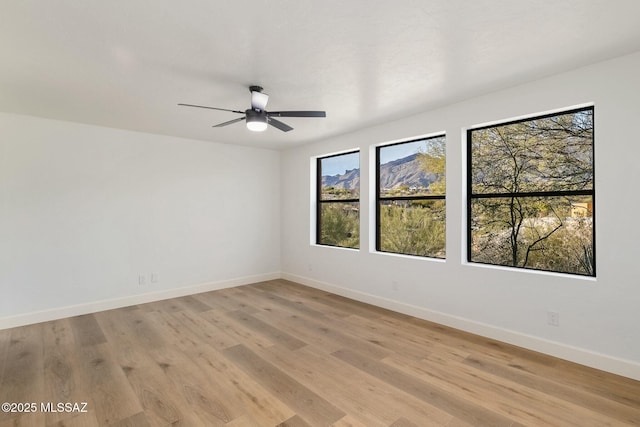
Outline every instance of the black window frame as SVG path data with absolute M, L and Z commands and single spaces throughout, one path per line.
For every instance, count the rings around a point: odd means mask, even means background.
M 316 237 L 315 241 L 316 245 L 332 247 L 336 247 L 355 250 L 360 250 L 360 232 L 359 234 L 358 247 L 355 248 L 347 246 L 333 245 L 321 242 L 322 222 L 322 205 L 330 203 L 356 203 L 360 204 L 360 197 L 347 199 L 336 199 L 322 200 L 322 160 L 335 157 L 352 154 L 358 154 L 358 167 L 361 171 L 360 162 L 360 149 L 355 150 L 317 157 L 316 160 Z M 361 225 L 361 219 L 359 215 L 358 225 Z M 359 188 L 358 193 L 360 195 L 361 188 Z
M 466 130 L 467 160 L 467 219 L 466 223 L 467 253 L 467 262 L 469 263 L 525 270 L 541 271 L 583 277 L 596 277 L 596 220 L 595 161 L 595 105 L 583 106 L 539 115 L 529 116 L 525 118 L 498 122 L 488 125 L 470 128 Z M 476 261 L 472 261 L 472 203 L 473 199 L 494 198 L 503 198 L 518 197 L 522 198 L 539 197 L 562 197 L 565 196 L 590 196 L 592 203 L 591 211 L 592 223 L 592 274 L 583 274 L 575 272 L 558 271 L 526 266 L 522 267 Z M 472 166 L 473 154 L 472 149 L 473 141 L 472 136 L 475 131 L 497 127 L 505 126 L 563 115 L 576 113 L 590 111 L 592 116 L 591 141 L 591 157 L 592 161 L 591 190 L 566 190 L 522 192 L 486 193 L 473 194 L 473 172 Z
M 381 197 L 380 176 L 380 171 L 381 167 L 380 160 L 380 150 L 384 148 L 438 138 L 445 138 L 446 145 L 446 132 L 437 134 L 395 142 L 393 143 L 376 146 L 375 161 L 376 165 L 375 196 L 376 209 L 375 226 L 376 227 L 375 238 L 376 252 L 432 259 L 437 259 L 442 260 L 446 259 L 446 230 L 445 233 L 445 257 L 440 257 L 411 254 L 381 250 L 381 206 L 383 202 L 404 201 L 433 200 L 444 200 L 446 209 L 446 193 L 441 195 L 402 196 L 387 196 Z M 446 229 L 446 217 L 445 219 L 445 231 Z

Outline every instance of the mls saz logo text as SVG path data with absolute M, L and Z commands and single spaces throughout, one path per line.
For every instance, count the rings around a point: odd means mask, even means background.
M 56 403 L 52 402 L 41 402 L 41 412 L 56 413 L 56 412 L 65 413 L 87 413 L 87 402 L 77 402 L 73 403 L 69 402 L 60 402 Z

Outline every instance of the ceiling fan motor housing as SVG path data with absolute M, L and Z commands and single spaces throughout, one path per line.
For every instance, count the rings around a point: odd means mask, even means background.
M 267 120 L 267 115 L 265 111 L 256 110 L 252 109 L 247 109 L 245 112 L 247 121 L 262 121 L 266 122 Z

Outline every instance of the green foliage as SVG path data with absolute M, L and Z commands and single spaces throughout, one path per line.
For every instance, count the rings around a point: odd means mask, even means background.
M 385 204 L 380 207 L 380 251 L 441 258 L 445 258 L 445 205 L 444 200 L 431 201 L 395 202 Z
M 323 187 L 321 196 L 322 200 L 333 200 L 356 199 L 359 197 L 358 190 L 355 190 L 330 186 L 331 187 Z
M 429 194 L 446 194 L 446 142 L 445 137 L 441 137 L 431 139 L 430 139 L 426 149 L 418 155 L 418 160 L 423 170 L 437 175 L 438 179 L 429 185 Z
M 359 216 L 358 203 L 323 203 L 321 206 L 320 220 L 322 225 L 321 229 L 320 244 L 352 248 L 359 248 Z

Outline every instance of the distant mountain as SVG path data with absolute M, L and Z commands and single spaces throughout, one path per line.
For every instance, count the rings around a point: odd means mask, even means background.
M 430 184 L 437 180 L 437 175 L 432 173 L 428 173 L 423 170 L 418 159 L 418 154 L 414 154 L 403 158 L 399 159 L 381 165 L 380 174 L 380 186 L 382 190 L 389 190 L 401 185 L 408 185 L 409 187 L 428 188 Z
M 360 169 L 358 168 L 356 169 L 349 170 L 344 173 L 345 174 L 329 176 L 328 175 L 322 176 L 322 185 L 327 187 L 331 187 L 349 189 L 354 189 L 359 187 L 360 183 Z
M 417 158 L 419 154 L 414 154 L 409 156 L 386 163 L 381 165 L 380 184 L 382 190 L 390 190 L 400 185 L 407 185 L 411 187 L 426 188 L 438 179 L 435 174 L 425 172 L 421 167 Z M 351 189 L 357 188 L 360 184 L 360 169 L 347 170 L 344 174 L 329 176 L 322 176 L 322 185 L 338 188 Z

